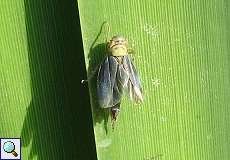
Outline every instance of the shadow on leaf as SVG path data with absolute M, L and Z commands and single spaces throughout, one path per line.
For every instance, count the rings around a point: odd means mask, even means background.
M 80 83 L 81 79 L 85 79 L 86 75 L 79 19 L 76 0 L 67 0 L 63 1 L 59 0 L 25 0 L 26 26 L 27 31 L 28 49 L 30 68 L 32 92 L 32 101 L 28 108 L 21 133 L 22 143 L 25 150 L 30 148 L 29 152 L 29 156 L 23 158 L 31 160 L 35 158 L 39 160 L 52 159 L 58 160 L 69 159 L 87 159 L 92 160 L 96 159 L 96 152 L 93 131 L 92 119 L 90 107 L 88 89 Z

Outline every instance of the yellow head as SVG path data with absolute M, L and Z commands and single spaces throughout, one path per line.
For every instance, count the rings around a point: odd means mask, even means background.
M 109 41 L 108 46 L 108 51 L 109 51 L 111 55 L 116 56 L 123 56 L 128 54 L 128 43 L 126 39 L 124 37 L 120 36 L 115 36 Z

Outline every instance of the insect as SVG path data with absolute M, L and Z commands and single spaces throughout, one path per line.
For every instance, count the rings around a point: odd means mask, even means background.
M 97 80 L 97 89 L 98 99 L 100 107 L 105 108 L 110 108 L 111 115 L 112 121 L 112 128 L 114 128 L 114 124 L 120 111 L 121 98 L 125 90 L 129 96 L 135 103 L 139 103 L 143 101 L 142 89 L 140 80 L 136 70 L 133 64 L 129 55 L 128 42 L 123 36 L 115 36 L 107 43 L 106 52 L 107 50 L 107 55 L 100 66 L 98 73 Z

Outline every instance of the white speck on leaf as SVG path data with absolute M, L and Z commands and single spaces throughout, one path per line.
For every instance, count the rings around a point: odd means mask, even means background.
M 154 38 L 157 38 L 159 35 L 158 26 L 157 25 L 153 26 L 149 24 L 146 24 L 142 27 L 144 31 L 145 32 L 149 35 Z
M 154 78 L 156 79 L 152 79 L 152 82 L 155 87 L 158 87 L 160 84 L 160 79 Z
M 166 122 L 167 121 L 167 117 L 162 116 L 161 118 L 160 116 L 160 121 L 162 122 Z

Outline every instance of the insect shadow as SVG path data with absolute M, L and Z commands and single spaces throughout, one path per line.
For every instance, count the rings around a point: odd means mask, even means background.
M 97 36 L 91 46 L 90 49 L 88 56 L 89 62 L 88 71 L 89 89 L 90 87 L 91 104 L 93 113 L 92 114 L 93 116 L 94 126 L 98 123 L 104 123 L 104 128 L 107 134 L 108 130 L 107 126 L 109 115 L 109 109 L 105 109 L 100 107 L 99 105 L 97 93 L 97 75 L 100 65 L 102 61 L 106 56 L 106 47 L 107 43 L 106 40 L 107 38 L 104 33 L 105 33 L 107 21 L 102 23 L 101 28 Z

